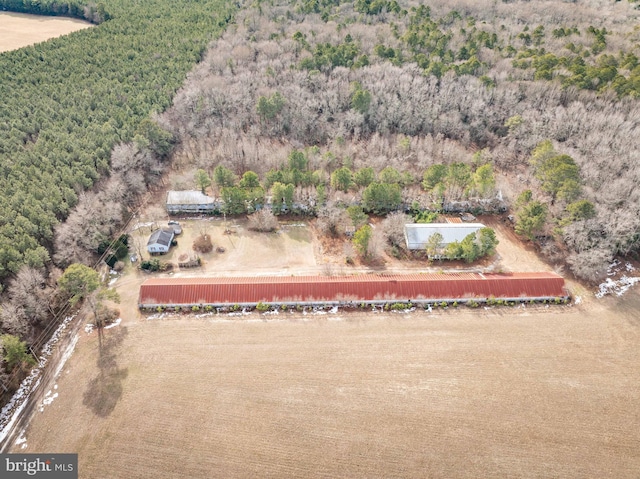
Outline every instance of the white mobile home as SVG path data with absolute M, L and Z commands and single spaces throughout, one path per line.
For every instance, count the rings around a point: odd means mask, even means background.
M 189 213 L 211 213 L 215 210 L 217 205 L 215 199 L 196 190 L 174 191 L 172 190 L 167 192 L 166 207 L 168 214 Z
M 168 252 L 170 248 L 172 242 L 174 238 L 174 233 L 173 229 L 166 228 L 168 229 L 160 229 L 151 234 L 147 244 L 147 249 L 149 253 L 154 254 L 164 254 Z
M 425 248 L 430 237 L 436 233 L 440 234 L 442 237 L 441 247 L 445 249 L 448 244 L 456 242 L 461 242 L 467 235 L 475 233 L 486 226 L 480 223 L 427 223 L 425 224 L 406 224 L 404 230 L 406 245 L 409 250 L 420 250 Z

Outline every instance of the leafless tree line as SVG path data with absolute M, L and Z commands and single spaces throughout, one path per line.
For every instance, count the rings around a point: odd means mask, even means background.
M 439 80 L 424 75 L 416 65 L 394 66 L 381 60 L 359 69 L 336 68 L 324 73 L 303 71 L 295 67 L 304 54 L 291 36 L 300 30 L 310 42 L 341 41 L 347 33 L 369 48 L 388 30 L 383 18 L 371 25 L 356 24 L 341 28 L 313 17 L 286 23 L 277 7 L 268 12 L 263 6 L 262 13 L 250 12 L 237 27 L 212 44 L 204 60 L 192 73 L 163 119 L 181 140 L 176 157 L 198 167 L 211 168 L 221 163 L 241 173 L 249 168 L 261 174 L 283 165 L 290 150 L 317 144 L 321 153 L 312 158 L 310 167 L 327 171 L 346 164 L 355 168 L 369 165 L 379 170 L 388 165 L 418 174 L 431 164 L 468 160 L 475 149 L 489 147 L 495 166 L 506 173 L 524 168 L 530 151 L 543 140 L 552 139 L 558 151 L 570 154 L 580 166 L 587 198 L 597 205 L 598 215 L 593 219 L 576 223 L 564 228 L 565 243 L 572 248 L 570 263 L 577 274 L 594 279 L 613 254 L 625 254 L 637 247 L 634 238 L 640 228 L 640 214 L 638 151 L 638 101 L 562 88 L 555 83 L 514 80 L 510 61 L 497 61 L 488 75 L 496 80 L 497 87 L 488 87 L 476 78 L 449 73 Z M 530 24 L 537 18 L 548 24 L 628 25 L 617 7 L 606 8 L 610 15 L 601 16 L 602 2 L 578 2 L 586 8 L 577 13 L 575 4 L 552 2 L 457 2 L 445 6 L 482 18 L 493 18 L 514 25 Z M 278 91 L 285 99 L 284 108 L 274 120 L 261 119 L 255 107 L 259 98 Z M 372 102 L 364 115 L 350 108 L 353 81 L 371 93 Z M 551 20 L 543 15 L 551 8 L 557 13 Z M 564 205 L 551 205 L 558 214 Z M 269 39 L 274 31 L 280 32 L 280 37 Z M 520 120 L 507 127 L 508 120 L 513 118 Z M 484 9 L 491 4 L 497 13 Z
M 50 307 L 56 300 L 54 293 L 55 280 L 61 271 L 56 267 L 64 268 L 72 263 L 93 264 L 100 244 L 117 232 L 122 224 L 125 212 L 133 207 L 138 199 L 159 176 L 162 171 L 163 166 L 156 156 L 147 148 L 131 143 L 115 146 L 111 156 L 111 173 L 95 190 L 81 194 L 78 203 L 65 222 L 56 226 L 54 238 L 54 261 L 57 267 L 52 266 L 49 271 L 39 270 L 25 265 L 10 282 L 4 295 L 0 312 L 0 330 L 15 335 L 30 343 L 52 315 Z
M 242 10 L 236 22 L 220 39 L 212 43 L 203 61 L 190 73 L 172 108 L 155 120 L 174 133 L 180 142 L 172 159 L 174 169 L 189 167 L 211 170 L 220 163 L 240 174 L 249 169 L 261 174 L 284 165 L 292 148 L 318 147 L 308 151 L 310 169 L 329 173 L 342 165 L 357 169 L 368 165 L 379 171 L 388 165 L 418 176 L 433 163 L 468 162 L 476 149 L 488 147 L 495 167 L 508 174 L 501 181 L 509 181 L 511 172 L 518 171 L 524 184 L 515 183 L 514 189 L 537 186 L 526 170 L 528 153 L 543 139 L 552 139 L 557 150 L 571 155 L 580 166 L 586 197 L 596 205 L 597 217 L 565 226 L 563 234 L 574 273 L 595 280 L 613 254 L 625 254 L 637 249 L 636 238 L 640 230 L 640 180 L 638 127 L 640 119 L 638 102 L 561 88 L 552 82 L 531 82 L 531 72 L 513 69 L 511 61 L 486 48 L 479 52 L 480 60 L 491 66 L 486 73 L 498 86 L 489 88 L 476 78 L 447 74 L 441 79 L 425 76 L 416 65 L 394 66 L 376 57 L 372 50 L 379 42 L 398 49 L 402 45 L 391 33 L 390 21 L 404 29 L 403 20 L 385 13 L 367 17 L 358 14 L 348 2 L 340 7 L 341 18 L 325 22 L 317 15 L 304 15 L 291 9 L 289 1 Z M 74 262 L 91 263 L 99 243 L 116 231 L 126 212 L 160 175 L 164 166 L 145 146 L 127 142 L 113 148 L 110 174 L 93 191 L 84 193 L 68 220 L 56 228 L 53 259 L 62 267 Z M 614 54 L 638 41 L 632 31 L 638 14 L 627 2 L 610 2 L 606 0 L 538 1 L 455 0 L 429 3 L 434 19 L 453 11 L 476 18 L 476 27 L 497 35 L 503 43 L 513 41 L 526 25 L 544 25 L 548 33 L 553 27 L 607 27 L 607 52 Z M 26 268 L 6 287 L 2 307 L 2 329 L 28 338 L 45 316 L 50 292 L 45 273 Z M 319 42 L 339 43 L 349 34 L 370 59 L 371 65 L 360 69 L 337 68 L 323 73 L 303 71 L 295 67 L 309 54 L 292 36 L 299 31 L 313 48 Z M 283 109 L 274 119 L 261 118 L 256 109 L 257 99 L 278 92 L 286 99 Z M 361 113 L 350 107 L 353 81 L 370 92 L 372 100 L 367 112 Z M 544 48 L 555 53 L 564 48 L 565 39 L 553 39 L 547 34 Z M 591 38 L 576 35 L 570 39 L 577 45 L 590 46 Z M 331 198 L 347 203 L 357 199 L 357 192 Z M 314 194 L 303 187 L 296 189 L 296 201 Z M 399 2 L 403 8 L 422 4 L 416 1 Z M 556 204 L 550 206 L 558 213 L 564 205 Z

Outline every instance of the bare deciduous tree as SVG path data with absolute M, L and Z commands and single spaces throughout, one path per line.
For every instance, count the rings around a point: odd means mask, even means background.
M 47 287 L 43 271 L 29 266 L 24 266 L 9 285 L 8 294 L 11 302 L 14 306 L 22 311 L 24 316 L 33 324 L 46 320 L 49 315 L 49 306 L 52 290 Z
M 380 227 L 385 243 L 403 249 L 407 248 L 404 235 L 404 228 L 407 223 L 411 223 L 412 221 L 411 217 L 401 212 L 393 212 L 386 217 L 382 222 Z
M 345 210 L 334 205 L 330 204 L 320 209 L 318 213 L 317 225 L 319 229 L 323 234 L 335 237 L 343 235 L 351 221 Z
M 273 213 L 269 208 L 264 208 L 248 216 L 248 225 L 249 229 L 262 232 L 271 232 L 277 230 L 279 227 L 279 223 L 276 217 Z

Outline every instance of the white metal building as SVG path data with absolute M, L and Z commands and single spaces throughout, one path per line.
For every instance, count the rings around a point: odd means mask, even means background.
M 209 213 L 214 211 L 217 205 L 215 199 L 196 190 L 174 191 L 172 190 L 167 192 L 166 207 L 168 214 L 187 213 Z
M 441 247 L 445 248 L 449 244 L 457 241 L 460 242 L 467 236 L 485 227 L 485 225 L 478 223 L 427 223 L 425 224 L 406 224 L 404 230 L 406 244 L 408 249 L 413 250 L 417 250 L 424 249 L 429 239 L 433 234 L 438 233 L 443 237 Z

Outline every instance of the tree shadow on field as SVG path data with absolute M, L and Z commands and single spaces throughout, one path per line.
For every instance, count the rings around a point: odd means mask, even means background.
M 98 330 L 99 338 L 99 355 L 97 363 L 99 371 L 97 375 L 89 381 L 88 386 L 83 397 L 83 404 L 92 410 L 97 416 L 106 417 L 113 411 L 123 392 L 122 381 L 128 376 L 128 368 L 120 369 L 117 364 L 116 355 L 118 348 L 127 334 L 127 327 L 121 326 L 111 331 Z

